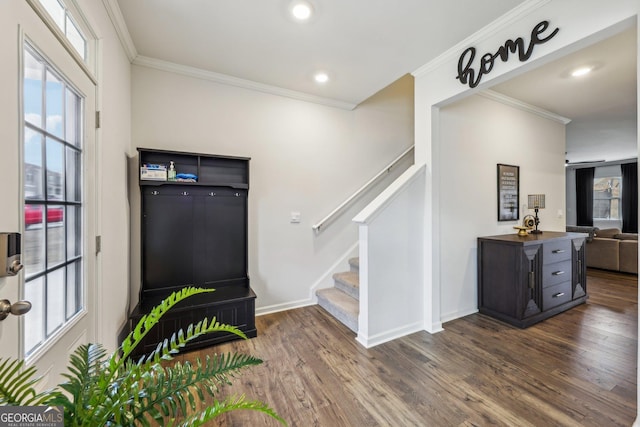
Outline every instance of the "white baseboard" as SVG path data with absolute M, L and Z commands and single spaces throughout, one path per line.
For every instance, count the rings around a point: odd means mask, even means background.
M 441 316 L 441 323 L 447 322 L 453 320 L 467 316 L 473 314 L 478 313 L 478 309 L 476 307 L 475 309 L 471 309 L 459 311 L 445 315 Z
M 310 299 L 303 299 L 305 300 L 300 300 L 286 303 L 276 304 L 270 306 L 260 307 L 256 308 L 256 316 L 258 316 L 275 313 L 283 311 L 295 309 L 318 304 L 316 300 Z
M 444 331 L 444 329 L 442 326 L 442 322 L 433 322 L 430 327 L 427 327 L 427 325 L 425 325 L 425 331 L 431 334 L 433 334 Z
M 417 322 L 412 324 L 406 325 L 387 331 L 375 335 L 371 337 L 365 337 L 359 333 L 355 339 L 366 348 L 370 348 L 416 332 L 423 331 L 424 329 L 422 322 Z

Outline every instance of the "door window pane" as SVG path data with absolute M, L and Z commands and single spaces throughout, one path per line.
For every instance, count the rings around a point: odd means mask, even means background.
M 68 39 L 79 54 L 84 60 L 86 57 L 86 52 L 85 54 L 86 46 L 86 42 L 84 38 L 75 24 L 67 14 L 66 25 L 66 35 Z
M 67 253 L 67 259 L 72 259 L 81 255 L 81 227 L 80 208 L 76 206 L 67 206 L 66 211 L 67 212 L 66 223 L 67 237 L 66 235 Z
M 25 142 L 24 147 L 24 195 L 25 199 L 36 199 L 40 200 L 44 199 L 44 177 L 42 168 L 43 162 L 43 134 L 26 127 L 24 133 Z
M 24 339 L 25 353 L 28 354 L 39 344 L 43 342 L 45 338 L 44 327 L 45 298 L 44 295 L 44 278 L 41 277 L 25 283 L 25 299 L 32 303 L 32 309 L 24 315 L 25 330 L 29 332 L 24 334 Z
M 78 312 L 81 306 L 81 297 L 80 293 L 81 289 L 80 283 L 81 275 L 80 266 L 81 266 L 80 262 L 74 262 L 67 267 L 66 299 L 66 318 L 69 319 Z
M 46 144 L 47 193 L 47 200 L 62 200 L 64 195 L 63 193 L 64 167 L 64 156 L 63 145 L 59 142 L 47 137 Z
M 50 133 L 61 138 L 63 137 L 62 115 L 63 107 L 63 86 L 61 81 L 51 72 L 47 70 L 46 77 L 46 99 L 45 103 L 46 109 L 46 130 Z
M 71 144 L 77 146 L 79 145 L 79 130 L 78 113 L 80 106 L 80 97 L 67 88 L 66 92 L 65 103 L 66 112 L 65 123 L 65 140 Z
M 40 0 L 40 2 L 51 16 L 58 27 L 62 30 L 64 30 L 64 23 L 65 11 L 63 7 L 58 0 Z
M 84 60 L 86 60 L 86 40 L 78 27 L 71 18 L 71 14 L 62 0 L 38 0 L 49 14 L 55 23 L 71 44 Z
M 81 190 L 81 186 L 80 179 L 81 181 L 80 168 L 81 157 L 79 151 L 69 147 L 66 147 L 66 199 L 69 201 L 80 201 Z
M 53 271 L 47 275 L 46 279 L 47 283 L 46 290 L 46 318 L 46 331 L 47 335 L 51 335 L 55 330 L 62 326 L 65 320 L 65 290 L 66 286 L 65 281 L 65 269 L 61 268 Z
M 45 228 L 43 225 L 43 219 L 44 205 L 39 205 L 27 204 L 25 207 L 25 231 L 23 237 L 23 262 L 26 278 L 42 272 L 45 268 Z
M 65 251 L 65 228 L 63 218 L 64 220 L 64 207 L 59 205 L 49 205 L 47 208 L 46 222 L 47 226 L 47 267 L 50 268 L 64 262 L 66 260 Z
M 25 120 L 39 127 L 43 127 L 42 118 L 43 118 L 42 107 L 42 93 L 44 68 L 42 64 L 36 60 L 30 52 L 26 51 L 24 57 L 24 112 Z
M 81 150 L 82 144 L 83 100 L 67 82 L 58 75 L 42 56 L 27 44 L 25 52 L 25 77 L 30 69 L 40 69 L 41 75 L 46 75 L 46 90 L 39 92 L 28 84 L 24 84 L 25 106 L 35 106 L 31 109 L 25 107 L 23 152 L 24 164 L 24 225 L 23 250 L 25 270 L 25 298 L 31 301 L 33 306 L 24 329 L 24 351 L 27 356 L 52 337 L 66 322 L 83 309 L 83 298 L 82 220 L 83 214 L 81 172 L 83 155 Z M 47 120 L 29 120 L 27 116 L 36 118 L 38 111 L 36 105 L 44 105 L 43 112 Z M 32 102 L 29 97 L 39 97 L 39 104 Z

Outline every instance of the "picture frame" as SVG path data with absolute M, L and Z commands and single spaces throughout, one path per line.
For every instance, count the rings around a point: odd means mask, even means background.
M 498 221 L 515 221 L 519 220 L 519 166 L 503 164 L 497 164 L 497 202 Z

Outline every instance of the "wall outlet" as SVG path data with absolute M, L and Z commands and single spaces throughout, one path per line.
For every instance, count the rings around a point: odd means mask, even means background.
M 563 211 L 562 209 L 558 209 L 557 213 L 557 217 L 560 218 L 562 218 L 564 214 L 563 215 Z
M 290 215 L 290 223 L 300 223 L 301 221 L 301 213 L 299 212 L 291 212 Z

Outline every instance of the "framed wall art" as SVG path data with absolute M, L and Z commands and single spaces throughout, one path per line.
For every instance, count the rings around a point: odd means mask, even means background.
M 498 221 L 517 221 L 519 218 L 519 166 L 508 165 L 504 164 L 497 164 L 497 169 Z

